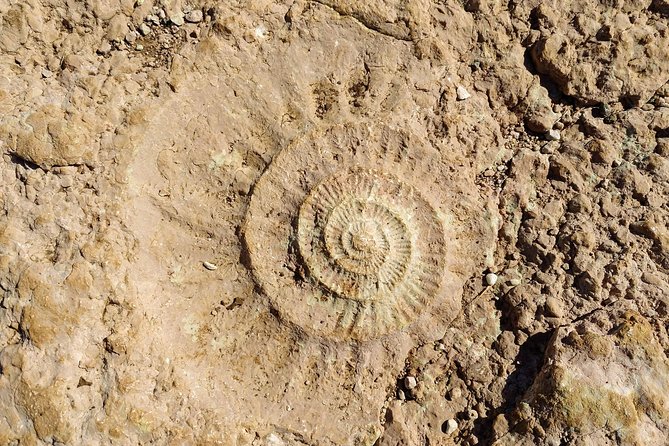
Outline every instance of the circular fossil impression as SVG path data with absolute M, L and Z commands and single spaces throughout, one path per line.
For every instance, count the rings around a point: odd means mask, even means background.
M 480 240 L 484 229 L 473 223 L 483 213 L 474 189 L 431 148 L 410 134 L 382 126 L 374 128 L 343 124 L 301 139 L 277 155 L 254 188 L 244 227 L 244 235 L 254 278 L 282 317 L 310 333 L 340 339 L 370 339 L 411 326 L 413 331 L 427 337 L 440 335 L 439 330 L 459 312 L 461 288 L 475 256 L 466 252 L 475 240 Z
M 391 175 L 371 170 L 353 170 L 333 175 L 314 188 L 306 197 L 299 211 L 297 238 L 299 251 L 309 275 L 323 286 L 341 298 L 354 300 L 362 304 L 369 302 L 381 302 L 395 305 L 422 306 L 426 304 L 429 296 L 437 291 L 438 284 L 430 274 L 440 272 L 444 256 L 444 243 L 442 226 L 437 214 L 414 188 Z M 428 241 L 433 244 L 433 248 L 428 247 Z

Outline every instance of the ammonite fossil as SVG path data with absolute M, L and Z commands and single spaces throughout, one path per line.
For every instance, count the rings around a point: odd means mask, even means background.
M 472 221 L 483 212 L 473 189 L 457 179 L 458 173 L 433 149 L 411 134 L 383 126 L 339 125 L 302 138 L 277 155 L 254 188 L 244 228 L 244 234 L 254 278 L 282 317 L 310 333 L 340 339 L 372 339 L 417 324 L 417 332 L 436 329 L 435 321 L 446 321 L 455 317 L 460 307 L 461 286 L 474 256 L 466 252 L 484 231 Z

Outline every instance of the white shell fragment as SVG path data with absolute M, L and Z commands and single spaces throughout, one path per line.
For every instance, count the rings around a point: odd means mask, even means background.
M 212 263 L 208 262 L 204 261 L 206 262 L 203 262 L 203 266 L 208 270 L 213 271 L 217 269 L 218 267 L 218 266 Z

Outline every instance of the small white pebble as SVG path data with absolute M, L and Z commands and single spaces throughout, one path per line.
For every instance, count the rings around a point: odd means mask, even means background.
M 457 86 L 456 91 L 457 99 L 462 101 L 467 99 L 471 97 L 471 94 L 462 86 Z
M 457 421 L 453 419 L 449 419 L 446 423 L 446 429 L 445 434 L 450 435 L 454 433 L 457 429 L 458 425 Z
M 550 129 L 546 134 L 546 139 L 552 141 L 558 141 L 562 138 L 561 137 L 559 130 L 555 129 Z
M 417 385 L 417 381 L 415 377 L 411 376 L 406 376 L 404 380 L 404 384 L 407 389 L 410 390 L 414 389 Z
M 497 283 L 498 279 L 498 278 L 497 274 L 493 273 L 489 273 L 485 275 L 485 280 L 487 285 L 489 286 L 493 286 Z
M 218 267 L 218 266 L 212 263 L 208 262 L 204 261 L 206 262 L 203 262 L 203 266 L 208 270 L 213 271 L 217 269 Z
M 402 401 L 406 400 L 406 397 L 404 391 L 400 389 L 398 389 L 397 394 L 397 399 Z
M 142 51 L 144 48 L 145 47 L 141 44 L 137 44 L 139 45 L 136 45 L 136 50 L 138 51 Z
M 256 38 L 265 38 L 267 34 L 267 29 L 262 25 L 261 25 L 255 28 L 255 34 Z

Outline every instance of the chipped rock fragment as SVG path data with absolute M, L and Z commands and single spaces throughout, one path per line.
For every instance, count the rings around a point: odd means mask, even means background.
M 203 14 L 202 10 L 198 9 L 189 12 L 185 15 L 185 19 L 187 22 L 194 23 L 198 23 L 202 21 L 203 19 Z
M 558 141 L 562 138 L 561 137 L 559 130 L 555 129 L 550 129 L 546 134 L 546 139 L 550 141 Z
M 462 86 L 458 86 L 456 90 L 457 99 L 461 101 L 465 100 L 471 97 L 471 95 L 467 90 L 466 88 Z
M 406 376 L 404 380 L 404 384 L 407 389 L 410 390 L 414 389 L 417 385 L 417 381 L 415 377 L 411 376 Z

